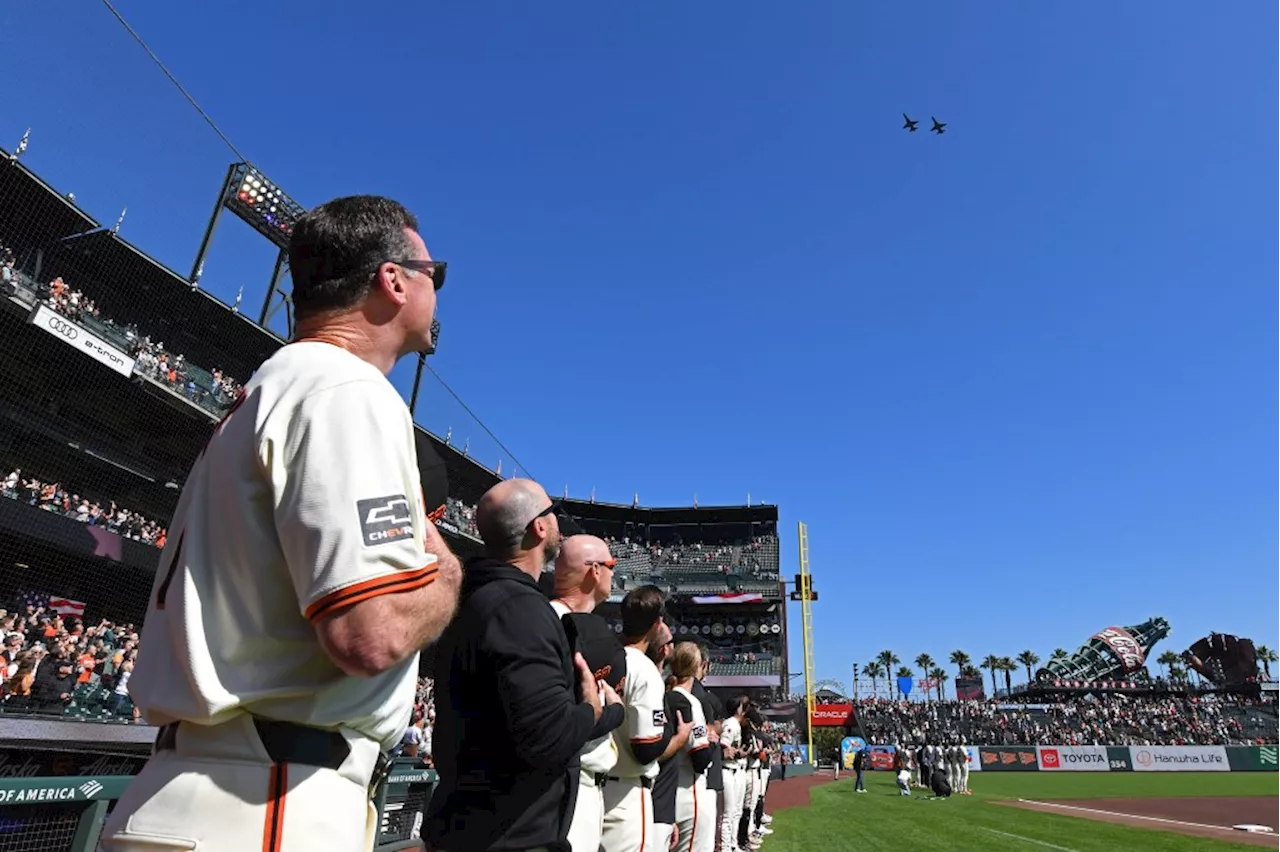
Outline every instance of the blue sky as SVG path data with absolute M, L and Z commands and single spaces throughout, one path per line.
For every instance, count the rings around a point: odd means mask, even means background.
M 309 2 L 187 4 L 117 0 L 122 12 L 248 157 L 306 206 L 355 191 L 392 194 L 417 212 L 432 253 L 451 262 L 437 369 L 549 490 L 650 505 L 774 502 L 782 508 L 785 573 L 796 570 L 795 522 L 808 522 L 819 603 L 815 607 L 817 674 L 847 683 L 851 666 L 888 647 L 905 659 L 963 648 L 975 657 L 1076 646 L 1100 627 L 1168 617 L 1175 651 L 1212 629 L 1277 643 L 1275 10 L 1258 4 L 845 2 L 688 4 Z M 122 235 L 182 272 L 189 269 L 230 154 L 101 5 L 26 3 L 0 9 L 0 55 L 6 56 L 0 134 L 7 149 L 34 126 L 26 163 L 108 225 L 128 205 Z M 274 253 L 246 227 L 229 218 L 217 234 L 202 284 L 228 302 L 243 285 L 246 308 L 260 304 Z M 418 419 L 493 464 L 504 456 L 437 386 L 426 388 Z M 902 111 L 950 122 L 946 136 L 902 131 Z

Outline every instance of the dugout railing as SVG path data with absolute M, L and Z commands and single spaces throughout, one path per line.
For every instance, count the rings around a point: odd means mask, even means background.
M 121 796 L 144 761 L 156 729 L 140 725 L 118 725 L 12 718 L 2 720 L 4 746 L 0 750 L 0 852 L 94 852 L 113 803 Z M 401 758 L 374 795 L 380 824 L 374 852 L 396 852 L 421 849 L 420 836 L 426 806 L 437 781 L 435 772 L 414 758 Z

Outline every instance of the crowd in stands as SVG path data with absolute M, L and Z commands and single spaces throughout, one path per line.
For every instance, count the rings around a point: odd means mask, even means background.
M 216 415 L 220 415 L 236 399 L 242 384 L 216 367 L 209 371 L 189 365 L 182 354 L 168 351 L 162 341 L 154 341 L 134 324 L 120 324 L 102 313 L 100 306 L 82 292 L 69 285 L 62 277 L 56 277 L 46 284 L 33 283 L 18 271 L 12 250 L 0 244 L 0 275 L 6 291 L 12 294 L 19 283 L 55 311 L 101 335 L 117 345 L 135 359 L 134 373 L 162 384 Z
M 138 715 L 128 697 L 128 683 L 137 653 L 139 638 L 134 624 L 116 624 L 104 619 L 89 627 L 77 617 L 65 616 L 36 603 L 17 603 L 11 608 L 0 608 L 0 636 L 4 637 L 0 655 L 0 711 L 51 712 L 101 719 L 137 720 Z
M 443 520 L 451 524 L 464 534 L 479 539 L 479 533 L 475 523 L 475 507 L 452 497 L 448 497 L 446 504 Z
M 615 583 L 623 589 L 631 579 L 639 583 L 650 582 L 651 578 L 664 577 L 676 586 L 688 584 L 706 585 L 708 578 L 716 577 L 728 587 L 741 588 L 745 581 L 775 582 L 778 575 L 778 541 L 775 535 L 753 537 L 744 541 L 714 544 L 698 542 L 688 544 L 678 541 L 671 543 L 646 542 L 627 537 L 604 537 L 618 563 L 615 573 Z M 680 573 L 692 573 L 695 577 L 681 578 Z
M 869 699 L 855 703 L 855 714 L 869 742 L 889 744 L 951 741 L 956 736 L 968 743 L 988 745 L 1032 745 L 1049 743 L 1067 745 L 1243 745 L 1277 742 L 1276 704 L 1229 695 L 1145 696 L 1106 694 L 1095 698 L 1021 707 L 998 701 L 910 702 Z
M 44 481 L 15 467 L 0 483 L 0 496 L 27 503 L 44 511 L 54 512 L 82 523 L 103 528 L 113 533 L 163 549 L 166 541 L 166 529 L 158 523 L 126 508 L 118 507 L 114 501 L 94 499 L 69 491 L 60 483 Z

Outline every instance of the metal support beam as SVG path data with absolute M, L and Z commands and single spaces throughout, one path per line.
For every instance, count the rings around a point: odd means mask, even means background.
M 211 216 L 192 268 L 188 281 L 196 281 L 208 251 L 228 194 L 232 186 L 236 165 L 231 164 L 223 181 Z
M 409 405 L 411 416 L 416 416 L 416 407 L 419 395 L 420 385 L 425 364 L 425 353 L 419 353 L 414 382 Z
M 280 281 L 287 263 L 287 252 L 282 248 L 278 254 L 259 318 L 259 325 L 266 327 L 270 319 L 278 309 L 278 304 L 273 309 L 272 302 L 278 294 L 281 298 L 281 303 L 287 301 L 288 294 L 282 292 L 279 287 Z

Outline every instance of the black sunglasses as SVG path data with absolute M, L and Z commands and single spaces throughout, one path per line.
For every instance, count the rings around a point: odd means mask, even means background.
M 550 505 L 533 517 L 526 525 L 526 531 L 532 526 L 534 522 L 541 518 L 551 515 L 556 514 L 559 508 L 559 504 L 558 501 L 553 501 Z
M 439 291 L 444 285 L 447 269 L 447 262 L 442 261 L 406 259 L 408 260 L 392 260 L 388 262 L 426 274 L 431 278 L 435 290 Z

